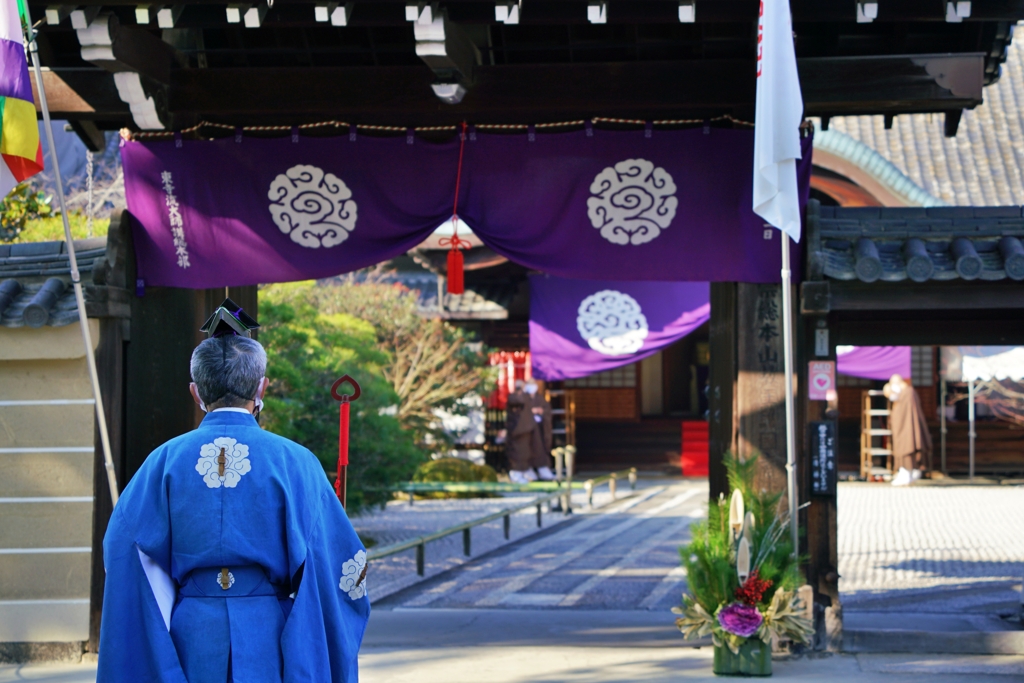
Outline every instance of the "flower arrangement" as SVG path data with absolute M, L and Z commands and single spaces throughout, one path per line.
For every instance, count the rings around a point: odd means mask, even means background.
M 771 640 L 786 639 L 807 644 L 813 632 L 812 624 L 803 614 L 804 606 L 796 591 L 801 579 L 788 532 L 788 516 L 780 507 L 781 494 L 756 493 L 753 484 L 757 455 L 743 461 L 727 453 L 725 460 L 732 494 L 727 505 L 724 495 L 710 503 L 707 520 L 693 525 L 691 543 L 681 549 L 682 564 L 687 571 L 689 592 L 683 594 L 683 605 L 672 610 L 680 616 L 675 623 L 687 639 L 711 636 L 716 649 L 715 673 L 755 673 L 770 675 Z M 743 667 L 736 658 L 760 657 L 761 663 L 752 670 Z

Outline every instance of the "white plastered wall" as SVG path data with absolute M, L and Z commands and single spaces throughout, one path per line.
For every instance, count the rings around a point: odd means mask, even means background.
M 0 642 L 67 642 L 88 640 L 91 566 L 94 426 L 93 405 L 37 406 L 0 406 Z M 0 401 L 87 399 L 92 397 L 79 324 L 55 328 L 0 328 Z M 90 320 L 93 341 L 99 341 L 99 322 Z

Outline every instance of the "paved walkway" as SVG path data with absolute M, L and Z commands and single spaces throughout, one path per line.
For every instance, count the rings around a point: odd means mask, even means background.
M 384 509 L 375 509 L 351 521 L 359 534 L 376 542 L 376 548 L 430 533 L 536 499 L 540 493 L 506 494 L 497 498 L 416 500 L 411 506 L 406 499 L 390 501 Z M 543 506 L 541 527 L 537 527 L 536 510 L 532 507 L 510 516 L 510 541 L 505 541 L 502 519 L 471 529 L 472 554 L 468 559 L 463 552 L 461 532 L 427 544 L 425 556 L 425 576 L 429 578 L 462 565 L 474 558 L 503 546 L 582 517 L 597 513 L 613 499 L 606 485 L 594 491 L 593 509 L 588 508 L 585 494 L 581 489 L 573 494 L 574 514 L 568 516 L 561 512 L 549 512 L 547 504 Z M 416 573 L 415 549 L 400 554 L 374 561 L 370 572 L 371 599 L 374 603 L 422 580 Z M 641 490 L 656 484 L 650 480 L 640 480 L 636 486 Z M 629 485 L 620 483 L 619 498 L 629 493 Z
M 377 648 L 365 645 L 360 658 L 362 683 L 676 683 L 680 681 L 723 681 L 711 674 L 712 656 L 710 649 L 622 647 L 597 648 L 566 645 L 530 647 L 478 647 L 471 644 L 439 649 L 428 647 Z M 773 681 L 811 683 L 830 681 L 855 681 L 859 683 L 1010 683 L 1024 678 L 1024 657 L 994 656 L 833 655 L 817 658 L 773 662 Z M 35 683 L 95 683 L 95 665 L 54 665 L 0 666 L 0 683 L 31 681 Z
M 635 610 L 401 609 L 392 611 L 378 610 L 372 621 L 360 656 L 362 683 L 584 683 L 617 683 L 699 681 L 717 680 L 711 672 L 712 649 L 685 647 L 680 635 L 661 613 Z M 1006 683 L 1024 676 L 1024 657 L 864 656 L 834 655 L 773 662 L 775 681 L 856 681 L 860 683 L 958 683 L 977 682 Z
M 838 538 L 840 589 L 846 610 L 942 612 L 1013 613 L 1019 608 L 1021 579 L 1024 575 L 1024 486 L 915 486 L 900 488 L 876 484 L 842 483 L 838 489 Z
M 589 515 L 577 515 L 553 529 L 499 549 L 473 562 L 470 570 L 449 572 L 380 601 L 384 607 L 641 609 L 660 611 L 671 624 L 670 606 L 678 603 L 685 577 L 679 568 L 678 548 L 689 536 L 689 525 L 706 514 L 707 482 L 665 480 L 649 482 L 634 495 Z
M 705 513 L 706 481 L 643 480 L 636 494 L 574 516 L 546 515 L 545 527 L 538 532 L 533 511 L 514 518 L 512 542 L 504 542 L 499 523 L 474 534 L 474 558 L 463 559 L 460 535 L 427 548 L 431 579 L 402 588 L 412 574 L 411 556 L 373 565 L 371 579 L 378 595 L 360 659 L 363 683 L 439 683 L 614 682 L 712 680 L 710 647 L 689 647 L 674 627 L 670 607 L 677 603 L 686 578 L 678 566 L 678 547 L 689 538 L 689 525 Z M 908 612 L 918 619 L 937 619 L 935 612 L 988 616 L 994 608 L 1016 607 L 1024 561 L 1024 487 L 913 487 L 908 489 L 844 483 L 839 488 L 839 529 L 841 588 L 850 620 L 880 612 Z M 1003 682 L 1024 679 L 1024 656 L 885 655 L 822 655 L 774 662 L 776 681 L 854 680 L 869 683 Z M 509 499 L 479 500 L 395 502 L 386 511 L 356 520 L 359 530 L 390 543 L 507 506 Z M 0 683 L 27 680 L 51 683 L 92 683 L 96 667 L 85 664 L 59 667 L 0 667 Z

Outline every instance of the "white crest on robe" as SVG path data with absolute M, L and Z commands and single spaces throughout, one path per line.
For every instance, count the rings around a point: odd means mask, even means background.
M 366 595 L 366 581 L 363 573 L 366 567 L 367 560 L 366 554 L 363 550 L 359 550 L 352 559 L 345 561 L 342 566 L 342 575 L 340 580 L 339 587 L 342 591 L 346 592 L 350 599 L 355 600 L 362 598 Z
M 249 447 L 230 437 L 217 437 L 212 443 L 204 444 L 200 450 L 200 455 L 195 468 L 209 488 L 218 488 L 222 486 L 229 488 L 236 487 L 242 476 L 251 471 L 251 464 L 248 458 L 249 452 Z M 217 459 L 223 447 L 225 454 L 224 476 L 220 476 Z

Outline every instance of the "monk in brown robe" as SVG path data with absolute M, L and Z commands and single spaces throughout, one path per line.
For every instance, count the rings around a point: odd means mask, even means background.
M 509 477 L 513 483 L 526 483 L 537 479 L 537 475 L 532 471 L 534 467 L 548 467 L 548 460 L 543 457 L 543 437 L 540 424 L 534 419 L 532 397 L 523 391 L 524 384 L 520 379 L 516 384 L 516 391 L 508 396 L 506 410 L 506 452 L 510 467 Z
M 531 399 L 531 411 L 540 428 L 542 449 L 533 461 L 539 478 L 546 481 L 554 480 L 555 476 L 550 467 L 550 456 L 553 444 L 553 416 L 551 402 L 546 398 L 545 386 L 543 380 L 532 380 L 526 383 L 524 390 Z
M 897 471 L 892 483 L 897 486 L 907 484 L 921 477 L 922 471 L 931 459 L 932 449 L 932 440 L 919 397 L 913 386 L 898 374 L 894 374 L 882 390 L 892 404 L 890 422 L 892 433 L 893 466 Z

